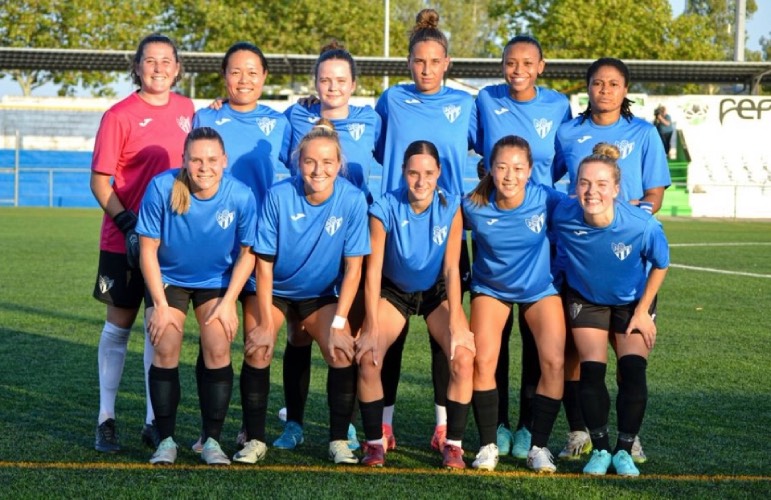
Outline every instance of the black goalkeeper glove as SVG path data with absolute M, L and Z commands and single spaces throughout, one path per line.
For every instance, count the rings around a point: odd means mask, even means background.
M 137 215 L 129 210 L 124 210 L 116 215 L 113 219 L 117 226 L 125 236 L 126 254 L 127 262 L 130 268 L 135 269 L 139 268 L 139 237 L 134 228 L 137 223 Z

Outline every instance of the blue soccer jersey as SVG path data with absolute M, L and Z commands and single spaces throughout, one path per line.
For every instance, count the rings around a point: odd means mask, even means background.
M 443 87 L 436 94 L 424 94 L 419 92 L 414 84 L 394 86 L 388 89 L 379 98 L 375 108 L 383 121 L 383 131 L 377 146 L 377 157 L 383 167 L 381 194 L 404 186 L 402 171 L 403 155 L 409 144 L 417 140 L 432 141 L 439 153 L 442 171 L 437 184 L 445 193 L 463 195 L 463 174 L 476 131 L 476 114 L 474 98 L 464 91 Z
M 300 300 L 333 295 L 343 276 L 343 259 L 347 257 L 368 255 L 370 251 L 367 210 L 367 205 L 364 193 L 341 176 L 335 180 L 333 194 L 325 201 L 317 206 L 309 203 L 306 198 L 303 179 L 298 175 L 275 185 L 269 192 L 259 218 L 257 235 L 254 250 L 257 254 L 273 256 L 273 295 L 293 300 Z
M 555 181 L 567 173 L 569 178 L 569 194 L 575 194 L 576 177 L 581 160 L 592 154 L 592 150 L 597 143 L 604 142 L 615 145 L 620 151 L 618 162 L 621 172 L 621 178 L 619 199 L 623 201 L 638 200 L 644 196 L 644 191 L 653 188 L 670 186 L 671 180 L 667 160 L 661 140 L 655 127 L 644 120 L 634 117 L 629 122 L 622 116 L 615 124 L 604 126 L 597 125 L 589 117 L 581 123 L 582 117 L 580 116 L 561 126 L 557 132 L 553 177 Z
M 463 201 L 464 225 L 471 230 L 476 247 L 472 269 L 471 290 L 509 302 L 530 303 L 557 292 L 554 286 L 550 269 L 550 246 L 547 234 L 555 206 L 566 196 L 553 189 L 531 182 L 527 187 L 523 203 L 515 209 L 503 210 L 496 206 L 494 189 L 486 206 L 475 205 L 467 196 Z
M 344 177 L 369 195 L 368 183 L 370 172 L 378 166 L 374 157 L 375 147 L 380 135 L 382 126 L 380 117 L 371 106 L 349 106 L 349 114 L 347 118 L 330 120 L 338 134 L 345 161 L 345 170 Z M 293 104 L 285 112 L 292 129 L 292 135 L 290 151 L 294 151 L 302 139 L 314 126 L 321 116 L 321 104 L 316 104 L 308 108 L 298 104 Z M 289 166 L 293 176 L 296 172 L 297 165 L 292 161 Z
M 585 223 L 583 210 L 577 199 L 566 199 L 557 208 L 554 218 L 554 229 L 558 238 L 558 243 L 565 258 L 564 267 L 567 284 L 588 300 L 596 304 L 613 306 L 631 303 L 642 297 L 647 279 L 647 265 L 662 269 L 669 266 L 669 247 L 661 225 L 653 216 L 627 203 L 616 203 L 613 222 L 607 227 L 598 228 Z
M 239 112 L 232 109 L 228 103 L 224 103 L 219 111 L 204 107 L 194 114 L 193 128 L 207 126 L 216 130 L 222 137 L 228 157 L 228 172 L 251 188 L 259 207 L 267 192 L 274 182 L 277 174 L 285 170 L 289 160 L 289 149 L 291 138 L 291 128 L 285 116 L 267 106 L 259 105 L 253 110 L 248 112 Z
M 510 96 L 508 83 L 484 87 L 477 96 L 478 127 L 475 148 L 476 152 L 484 157 L 485 167 L 489 172 L 492 148 L 499 139 L 508 135 L 516 135 L 525 139 L 530 146 L 533 158 L 531 181 L 552 187 L 552 165 L 555 152 L 554 144 L 557 131 L 561 124 L 571 119 L 572 115 L 568 99 L 562 93 L 536 86 L 536 96 L 528 101 L 516 101 Z
M 409 202 L 407 188 L 401 188 L 383 196 L 370 207 L 370 215 L 376 218 L 382 223 L 387 234 L 384 252 L 383 274 L 403 291 L 409 293 L 427 290 L 435 284 L 442 271 L 447 241 L 451 228 L 453 219 L 460 205 L 460 197 L 456 195 L 448 195 L 444 206 L 439 198 L 439 193 L 435 192 L 431 205 L 423 212 L 419 214 L 414 213 Z
M 203 200 L 191 195 L 189 212 L 180 215 L 172 211 L 170 204 L 171 194 L 175 178 L 181 169 L 174 169 L 156 176 L 149 185 L 142 201 L 136 232 L 143 236 L 160 240 L 158 258 L 163 283 L 189 288 L 212 289 L 225 288 L 229 285 L 233 268 L 241 246 L 253 246 L 255 239 L 257 212 L 255 199 L 249 188 L 238 180 L 223 175 L 218 192 L 211 198 Z

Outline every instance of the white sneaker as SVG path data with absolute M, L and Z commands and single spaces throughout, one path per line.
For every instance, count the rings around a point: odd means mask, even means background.
M 476 469 L 489 471 L 493 471 L 497 465 L 498 461 L 498 445 L 492 443 L 481 447 L 472 464 L 472 467 Z
M 201 459 L 208 465 L 230 465 L 230 460 L 221 448 L 218 442 L 210 437 L 204 443 L 201 454 Z
M 170 465 L 174 464 L 177 456 L 177 451 L 178 447 L 172 437 L 168 437 L 161 441 L 161 442 L 156 450 L 150 458 L 150 463 L 156 465 Z
M 241 463 L 253 464 L 264 459 L 266 455 L 267 449 L 266 444 L 254 438 L 253 440 L 247 441 L 242 449 L 237 452 L 233 457 L 233 461 Z
M 547 447 L 540 448 L 534 445 L 528 453 L 527 462 L 528 468 L 540 473 L 551 473 L 556 472 L 556 467 L 553 461 L 553 457 Z
M 336 464 L 354 464 L 358 463 L 358 460 L 349 448 L 347 440 L 336 440 L 329 443 L 329 458 Z
M 565 446 L 557 457 L 564 460 L 579 460 L 582 455 L 590 453 L 593 449 L 590 434 L 584 431 L 572 431 L 568 433 L 568 441 Z
M 640 440 L 639 435 L 635 437 L 631 450 L 631 456 L 633 460 L 636 464 L 642 464 L 647 462 L 647 457 L 644 452 Z

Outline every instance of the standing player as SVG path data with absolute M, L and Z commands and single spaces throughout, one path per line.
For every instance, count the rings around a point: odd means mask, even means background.
M 656 295 L 664 280 L 669 262 L 668 244 L 660 223 L 650 215 L 618 199 L 624 174 L 616 162 L 619 157 L 619 149 L 607 144 L 599 144 L 596 153 L 581 161 L 575 177 L 575 192 L 578 198 L 565 200 L 558 208 L 554 220 L 560 246 L 566 257 L 565 269 L 567 289 L 565 299 L 569 323 L 580 358 L 581 405 L 594 448 L 591 459 L 584 469 L 585 474 L 605 475 L 612 462 L 617 475 L 636 476 L 640 474 L 630 454 L 642 422 L 647 402 L 646 362 L 656 340 Z M 617 400 L 618 438 L 612 455 L 608 433 L 609 395 L 605 382 L 608 336 L 614 336 L 620 377 Z
M 222 136 L 227 153 L 228 165 L 226 172 L 250 187 L 259 207 L 273 183 L 277 174 L 289 161 L 291 127 L 283 114 L 259 103 L 268 73 L 267 61 L 259 47 L 247 42 L 237 42 L 228 49 L 222 61 L 222 75 L 228 96 L 226 101 L 214 108 L 203 108 L 197 111 L 193 119 L 193 127 L 211 126 Z M 257 324 L 257 307 L 254 276 L 247 283 L 240 297 L 242 303 L 244 332 L 252 330 Z M 196 373 L 199 390 L 203 365 L 203 358 L 199 351 Z M 204 442 L 200 440 L 193 445 L 194 451 L 200 452 Z M 242 431 L 237 438 L 238 445 L 243 445 L 244 439 Z
M 339 175 L 342 164 L 342 154 L 338 136 L 329 121 L 321 119 L 297 147 L 297 175 L 274 186 L 263 203 L 254 250 L 257 254 L 256 276 L 257 280 L 258 324 L 254 330 L 247 332 L 241 391 L 247 441 L 245 447 L 234 455 L 235 462 L 255 463 L 265 457 L 265 422 L 270 384 L 269 369 L 277 334 L 288 313 L 296 315 L 301 326 L 318 343 L 329 366 L 327 388 L 330 417 L 329 457 L 336 463 L 356 463 L 357 459 L 348 447 L 347 432 L 354 406 L 356 374 L 353 364 L 354 344 L 352 333 L 358 331 L 361 321 L 351 309 L 361 276 L 361 262 L 370 249 L 364 193 Z
M 443 171 L 437 186 L 447 195 L 463 195 L 463 174 L 471 143 L 469 138 L 475 135 L 476 117 L 474 98 L 464 91 L 443 87 L 442 82 L 450 64 L 447 36 L 438 28 L 439 16 L 434 9 L 423 9 L 416 17 L 416 23 L 410 36 L 408 63 L 414 83 L 391 87 L 382 94 L 375 106 L 383 121 L 383 129 L 376 152 L 383 169 L 381 192 L 385 193 L 403 186 L 402 169 L 402 157 L 409 144 L 416 140 L 431 141 L 437 148 Z M 449 377 L 442 348 L 431 337 L 432 355 L 432 372 L 434 376 L 434 392 L 437 425 L 431 442 L 433 447 L 441 452 L 446 433 L 446 393 Z M 384 427 L 387 432 L 392 432 L 392 419 L 407 324 L 399 339 L 394 343 L 385 358 L 383 372 L 385 398 Z M 461 246 L 460 272 L 464 282 L 468 279 L 469 260 L 466 245 Z
M 92 296 L 106 304 L 106 319 L 100 338 L 98 350 L 100 405 L 96 432 L 95 449 L 102 452 L 115 452 L 120 450 L 115 418 L 115 402 L 126 358 L 128 338 L 144 295 L 145 284 L 139 268 L 139 242 L 134 229 L 141 200 L 151 177 L 168 169 L 182 156 L 185 137 L 190 130 L 190 122 L 194 109 L 192 101 L 170 91 L 181 75 L 182 69 L 174 42 L 166 36 L 152 33 L 140 42 L 133 59 L 131 75 L 139 90 L 110 108 L 102 118 L 95 142 L 90 183 L 91 190 L 104 213 L 101 231 L 98 273 Z M 141 440 L 154 449 L 159 442 L 148 387 L 146 382 L 147 412 Z M 153 358 L 153 351 L 149 336 L 145 334 L 144 366 L 145 380 Z
M 527 141 L 517 136 L 505 136 L 495 143 L 490 156 L 490 170 L 463 204 L 464 220 L 476 242 L 476 252 L 472 268 L 471 329 L 475 335 L 477 353 L 474 365 L 474 387 L 473 406 L 480 437 L 480 450 L 472 467 L 492 471 L 498 463 L 498 448 L 496 442 L 496 415 L 498 408 L 498 391 L 495 378 L 495 369 L 500 350 L 502 328 L 515 303 L 523 310 L 525 319 L 535 338 L 541 373 L 533 402 L 532 421 L 527 424 L 531 434 L 531 445 L 527 458 L 528 467 L 539 472 L 554 472 L 556 468 L 547 444 L 555 420 L 559 411 L 563 391 L 565 330 L 562 302 L 553 283 L 550 258 L 550 244 L 547 235 L 555 207 L 565 195 L 542 185 L 529 182 L 532 166 L 532 156 Z
M 229 176 L 222 176 L 228 161 L 222 139 L 213 128 L 195 128 L 185 140 L 184 167 L 161 174 L 152 180 L 143 199 L 136 231 L 140 235 L 141 265 L 147 288 L 146 303 L 147 326 L 155 351 L 149 374 L 150 392 L 161 442 L 149 461 L 154 464 L 174 464 L 178 450 L 174 438 L 177 408 L 180 400 L 179 363 L 185 318 L 191 300 L 199 326 L 204 365 L 201 371 L 201 387 L 199 391 L 204 443 L 201 457 L 208 465 L 229 465 L 230 461 L 219 445 L 220 435 L 232 393 L 233 371 L 230 359 L 230 344 L 238 333 L 237 298 L 254 268 L 255 259 L 250 249 L 255 237 L 257 213 L 254 197 L 248 187 Z
M 403 175 L 407 186 L 383 195 L 370 209 L 370 226 L 372 253 L 368 259 L 365 292 L 365 319 L 360 336 L 357 340 L 357 362 L 359 366 L 359 402 L 366 439 L 364 465 L 381 466 L 385 463 L 385 445 L 381 428 L 384 400 L 381 379 L 382 357 L 399 335 L 409 315 L 422 314 L 447 357 L 451 366 L 447 398 L 449 452 L 445 454 L 444 466 L 455 468 L 464 468 L 461 443 L 472 393 L 474 341 L 463 309 L 459 265 L 462 236 L 462 220 L 459 195 L 445 195 L 435 187 L 441 174 L 438 151 L 429 141 L 414 141 L 404 153 Z
M 661 207 L 665 190 L 671 183 L 667 160 L 661 140 L 655 127 L 646 121 L 633 116 L 630 107 L 632 102 L 626 98 L 630 81 L 630 72 L 622 61 L 612 58 L 602 58 L 593 62 L 587 70 L 586 78 L 589 105 L 582 114 L 559 128 L 555 144 L 556 151 L 553 178 L 555 182 L 567 172 L 569 180 L 569 193 L 574 195 L 576 188 L 576 177 L 580 161 L 591 154 L 596 143 L 605 142 L 615 145 L 620 151 L 618 165 L 622 172 L 618 200 L 633 204 L 654 215 Z M 560 456 L 564 458 L 576 458 L 589 449 L 590 439 L 583 426 L 577 428 L 569 418 L 570 436 L 565 448 Z M 575 349 L 568 349 L 566 357 L 566 388 L 574 388 L 579 378 L 579 368 Z M 639 463 L 645 462 L 646 458 L 638 438 L 632 451 L 633 458 Z M 566 406 L 577 402 L 570 392 L 565 399 Z
M 532 148 L 533 164 L 530 181 L 552 187 L 551 168 L 555 152 L 554 143 L 557 130 L 561 124 L 572 118 L 569 102 L 565 96 L 555 91 L 537 86 L 537 79 L 545 68 L 541 46 L 535 38 L 527 35 L 519 35 L 510 39 L 504 48 L 502 60 L 504 83 L 483 88 L 477 96 L 478 126 L 475 150 L 485 159 L 485 169 L 490 170 L 489 160 L 493 146 L 501 137 L 514 133 L 524 138 Z M 530 433 L 528 426 L 532 416 L 532 403 L 540 376 L 540 372 L 534 338 L 524 318 L 523 309 L 519 308 L 519 329 L 522 342 L 519 418 L 514 435 L 510 432 L 509 415 L 509 345 L 514 317 L 508 319 L 504 327 L 496 377 L 499 398 L 497 444 L 501 455 L 511 454 L 517 458 L 526 459 L 530 446 Z

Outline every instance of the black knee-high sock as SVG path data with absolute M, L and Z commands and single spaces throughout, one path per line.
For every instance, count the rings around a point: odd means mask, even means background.
M 473 391 L 472 402 L 473 410 L 479 433 L 480 441 L 480 447 L 490 444 L 494 444 L 497 442 L 496 431 L 496 416 L 498 405 L 498 389 L 493 389 L 485 391 Z
M 460 403 L 447 399 L 446 405 L 447 411 L 447 432 L 446 436 L 448 440 L 462 440 L 468 419 L 469 403 Z
M 496 384 L 498 390 L 497 423 L 503 425 L 507 428 L 510 428 L 509 413 L 509 392 L 510 386 L 509 382 L 510 368 L 510 351 L 509 347 L 513 325 L 513 309 L 509 314 L 502 331 L 501 345 L 495 374 Z
M 610 406 L 609 395 L 605 381 L 606 364 L 598 362 L 581 362 L 581 368 L 580 388 L 581 394 L 581 408 L 592 439 L 592 443 L 595 449 L 610 451 L 607 423 Z
M 148 375 L 151 402 L 155 413 L 156 426 L 161 440 L 174 436 L 177 410 L 181 395 L 178 367 L 172 368 L 159 368 L 151 364 Z
M 519 307 L 518 321 L 522 343 L 522 361 L 519 410 L 519 416 L 517 428 L 528 427 L 533 419 L 533 406 L 537 388 L 539 382 L 541 377 L 541 372 L 537 347 L 532 331 L 526 321 L 524 315 L 524 310 Z
M 354 366 L 343 368 L 328 368 L 327 389 L 327 394 L 330 416 L 330 441 L 343 440 L 347 440 L 347 433 L 349 424 L 350 424 L 356 396 L 356 371 Z
M 395 341 L 389 348 L 385 354 L 381 374 L 384 396 L 384 406 L 391 406 L 395 405 L 400 378 L 403 352 L 407 334 L 409 330 L 409 321 L 407 321 L 399 335 Z
M 585 431 L 586 425 L 581 408 L 581 398 L 580 381 L 564 381 L 563 401 L 562 399 L 570 431 Z
M 429 337 L 431 354 L 431 370 L 434 393 L 434 401 L 436 405 L 446 407 L 447 403 L 447 394 L 450 378 L 450 370 L 448 361 L 446 356 L 440 345 L 434 339 L 430 334 Z
M 627 355 L 618 359 L 618 368 L 620 375 L 619 390 L 616 402 L 619 435 L 615 451 L 622 449 L 630 453 L 634 438 L 639 432 L 643 419 L 648 399 L 646 368 L 647 370 L 647 359 L 637 355 Z
M 536 394 L 533 400 L 533 409 L 532 407 L 533 418 L 529 428 L 531 432 L 531 445 L 541 448 L 546 447 L 555 422 L 560 409 L 561 400 L 553 399 L 543 395 Z
M 369 441 L 373 441 L 382 438 L 382 420 L 383 416 L 384 400 L 382 399 L 366 403 L 359 400 L 359 407 L 361 414 L 363 430 L 364 430 L 365 438 Z
M 196 386 L 199 403 L 200 404 L 202 397 L 202 374 L 205 367 L 205 364 L 202 352 L 201 340 L 199 336 L 198 349 L 198 354 L 196 362 L 195 370 Z M 202 427 L 202 437 L 204 432 Z
M 294 346 L 287 342 L 283 360 L 283 380 L 285 403 L 287 410 L 287 421 L 293 421 L 303 425 L 305 407 L 309 390 L 311 367 L 312 345 L 304 346 Z
M 243 362 L 240 378 L 240 390 L 243 414 L 243 422 L 246 433 L 247 440 L 257 439 L 258 441 L 265 442 L 265 426 L 270 386 L 270 368 L 254 368 Z
M 216 369 L 203 368 L 202 373 L 202 382 L 200 403 L 203 428 L 203 441 L 210 437 L 219 442 L 222 428 L 228 410 L 232 392 L 233 382 L 233 371 L 231 364 L 224 367 Z

